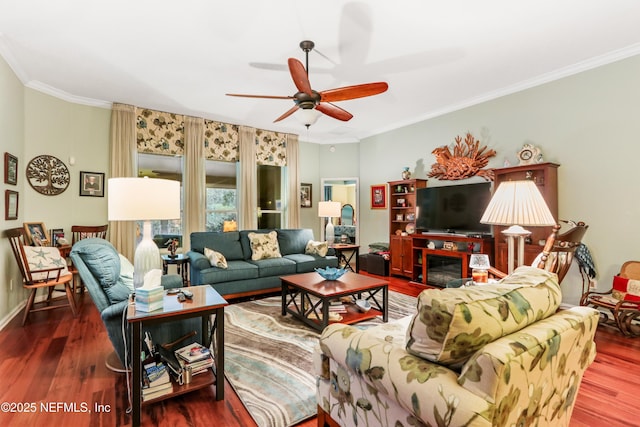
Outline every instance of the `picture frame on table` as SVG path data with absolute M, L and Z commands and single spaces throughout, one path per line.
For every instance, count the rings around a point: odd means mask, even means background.
M 387 184 L 380 184 L 376 185 L 371 185 L 371 209 L 386 209 L 387 205 Z
M 18 160 L 16 156 L 14 156 L 7 152 L 4 152 L 4 183 L 13 185 L 17 185 L 18 165 Z
M 27 236 L 29 241 L 32 246 L 49 246 L 50 242 L 48 238 L 49 234 L 43 222 L 24 222 L 23 225 Z
M 104 173 L 96 172 L 80 171 L 80 196 L 99 197 L 104 197 Z
M 5 220 L 16 220 L 18 217 L 18 210 L 19 192 L 10 190 L 5 190 Z
M 300 206 L 303 208 L 312 208 L 312 184 L 308 183 L 301 183 L 300 188 Z

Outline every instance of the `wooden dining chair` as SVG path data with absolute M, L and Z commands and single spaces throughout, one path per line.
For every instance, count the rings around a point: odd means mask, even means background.
M 72 239 L 72 246 L 79 241 L 86 238 L 99 238 L 106 239 L 106 236 L 108 228 L 108 224 L 103 225 L 93 226 L 78 225 L 74 225 L 71 227 Z M 74 295 L 78 286 L 81 293 L 84 293 L 84 285 L 80 277 L 76 268 L 71 260 L 69 267 L 69 269 L 73 276 L 73 284 L 72 284 Z
M 71 287 L 72 277 L 67 268 L 66 261 L 60 254 L 57 247 L 25 246 L 25 232 L 23 228 L 13 228 L 5 231 L 5 236 L 9 239 L 12 251 L 18 264 L 19 269 L 23 278 L 23 287 L 31 290 L 24 311 L 22 325 L 25 324 L 31 312 L 55 309 L 69 306 L 75 318 L 77 314 L 75 302 Z M 57 286 L 63 286 L 68 302 L 67 304 L 54 304 L 55 299 L 52 295 Z M 46 300 L 41 302 L 34 302 L 38 289 L 46 289 L 48 292 Z

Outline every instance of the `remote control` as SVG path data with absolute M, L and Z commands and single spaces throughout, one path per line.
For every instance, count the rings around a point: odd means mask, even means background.
M 177 297 L 178 301 L 182 302 L 186 301 L 186 299 L 185 295 L 181 292 L 182 293 L 179 293 Z
M 192 299 L 193 297 L 193 293 L 191 291 L 184 289 L 183 288 L 182 292 L 184 296 L 188 299 Z

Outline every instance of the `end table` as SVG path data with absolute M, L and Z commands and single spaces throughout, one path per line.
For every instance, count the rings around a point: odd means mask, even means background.
M 184 254 L 177 254 L 173 256 L 166 254 L 161 256 L 163 263 L 163 274 L 167 274 L 168 270 L 168 265 L 173 264 L 177 266 L 177 273 L 181 275 L 185 286 L 189 286 L 189 257 Z

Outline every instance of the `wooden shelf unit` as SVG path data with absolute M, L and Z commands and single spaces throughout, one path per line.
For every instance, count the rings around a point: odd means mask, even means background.
M 502 182 L 531 179 L 536 183 L 554 218 L 558 221 L 558 206 L 557 169 L 561 165 L 547 162 L 535 164 L 493 169 L 494 173 L 494 192 Z M 552 231 L 552 227 L 524 227 L 532 233 L 525 246 L 524 265 L 530 265 L 541 251 L 546 239 Z M 495 238 L 495 267 L 504 272 L 508 271 L 508 248 L 506 238 L 501 232 L 508 227 L 500 226 L 493 226 L 493 234 Z
M 463 278 L 470 277 L 469 263 L 469 259 L 472 254 L 487 254 L 493 263 L 493 254 L 494 250 L 492 237 L 470 237 L 462 235 L 452 234 L 428 233 L 426 234 L 415 234 L 411 236 L 412 242 L 412 257 L 413 261 L 412 270 L 412 281 L 421 283 L 426 285 L 429 284 L 429 271 L 427 257 L 432 256 L 437 256 L 447 258 L 458 258 L 461 262 L 460 277 L 455 278 Z M 456 249 L 452 250 L 442 248 L 445 242 L 452 242 Z M 434 243 L 435 248 L 432 249 L 428 247 L 430 242 Z
M 407 225 L 414 224 L 415 229 L 416 213 L 416 191 L 427 186 L 427 179 L 410 179 L 408 180 L 389 181 L 389 222 L 390 244 L 390 274 L 394 275 L 398 275 L 411 278 L 413 274 L 412 241 L 411 236 L 407 232 Z M 406 236 L 401 234 L 406 232 Z

